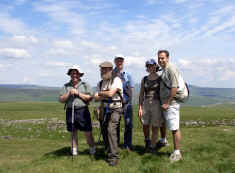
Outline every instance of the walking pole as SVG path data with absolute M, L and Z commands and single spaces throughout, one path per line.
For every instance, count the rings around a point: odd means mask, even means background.
M 73 157 L 73 149 L 74 145 L 73 147 L 74 137 L 74 95 L 73 97 L 72 110 L 72 162 L 74 158 Z
M 102 128 L 101 130 L 102 126 L 102 122 L 100 122 L 100 131 L 98 139 L 98 142 L 96 143 L 100 144 L 101 142 Z

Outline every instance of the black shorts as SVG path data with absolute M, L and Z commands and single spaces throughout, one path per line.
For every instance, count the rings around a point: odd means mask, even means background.
M 76 109 L 75 107 L 74 112 L 74 130 L 87 131 L 87 132 L 92 131 L 92 127 L 90 113 L 88 107 L 84 107 L 82 108 Z M 66 111 L 66 120 L 67 130 L 71 132 L 72 130 L 72 110 L 71 108 L 67 108 Z

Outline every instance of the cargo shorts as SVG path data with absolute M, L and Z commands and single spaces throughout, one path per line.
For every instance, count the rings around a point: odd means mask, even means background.
M 163 111 L 163 114 L 167 125 L 169 129 L 169 130 L 174 131 L 179 129 L 180 125 L 180 116 L 179 112 L 180 108 L 180 104 L 179 103 L 175 103 L 171 105 L 169 105 L 168 109 Z

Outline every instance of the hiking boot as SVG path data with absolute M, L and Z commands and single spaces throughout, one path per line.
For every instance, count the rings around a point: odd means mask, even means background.
M 78 154 L 77 148 L 73 148 L 72 150 L 71 148 L 71 153 L 73 156 L 77 156 Z
M 178 154 L 172 153 L 170 157 L 170 162 L 172 163 L 178 161 L 182 159 L 182 155 L 180 154 Z
M 169 145 L 168 141 L 166 139 L 165 141 L 159 140 L 156 144 L 156 148 L 158 148 L 158 149 Z
M 151 141 L 149 139 L 145 139 L 145 151 L 148 151 L 150 148 Z

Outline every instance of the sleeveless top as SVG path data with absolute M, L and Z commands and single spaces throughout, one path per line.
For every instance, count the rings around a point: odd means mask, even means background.
M 160 79 L 162 78 L 158 77 L 157 79 L 153 80 L 149 80 L 147 76 L 145 76 L 144 79 L 144 97 L 145 99 L 156 100 L 160 100 Z

